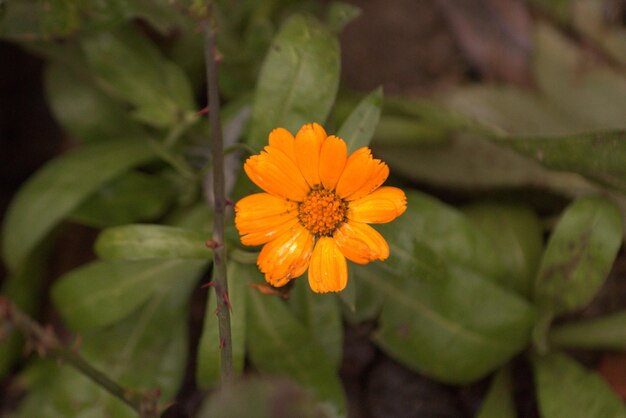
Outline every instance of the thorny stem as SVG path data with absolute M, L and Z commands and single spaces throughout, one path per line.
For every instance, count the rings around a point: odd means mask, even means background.
M 21 331 L 30 345 L 42 356 L 49 355 L 69 364 L 111 394 L 125 403 L 138 413 L 141 418 L 159 418 L 158 403 L 159 394 L 158 390 L 148 391 L 142 393 L 122 387 L 100 371 L 91 366 L 79 353 L 64 345 L 52 330 L 44 328 L 22 311 L 6 297 L 0 296 L 0 321 L 7 321 Z
M 210 21 L 211 15 L 202 22 L 205 39 L 205 60 L 207 84 L 208 116 L 211 128 L 211 150 L 213 165 L 213 199 L 214 211 L 213 242 L 215 246 L 213 253 L 213 286 L 215 290 L 220 341 L 220 367 L 222 384 L 228 384 L 232 379 L 232 345 L 230 321 L 230 304 L 228 294 L 227 274 L 224 241 L 225 217 L 225 205 L 226 201 L 225 192 L 223 139 L 220 118 L 220 107 L 218 89 L 217 65 L 215 55 L 215 30 Z

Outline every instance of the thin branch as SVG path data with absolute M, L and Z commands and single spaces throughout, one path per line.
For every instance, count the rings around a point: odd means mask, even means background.
M 218 86 L 217 64 L 215 54 L 215 32 L 209 18 L 203 20 L 202 24 L 205 37 L 205 57 L 208 106 L 209 110 L 208 115 L 211 128 L 211 150 L 213 166 L 213 189 L 214 223 L 212 240 L 215 244 L 213 255 L 213 281 L 217 302 L 217 311 L 220 342 L 220 367 L 222 384 L 228 384 L 232 379 L 232 343 L 230 321 L 230 305 L 228 291 L 227 275 L 224 240 L 226 196 L 225 191 L 224 157 L 222 130 L 220 118 L 220 108 Z
M 22 311 L 6 297 L 0 295 L 0 321 L 6 321 L 12 324 L 23 333 L 28 343 L 42 356 L 52 356 L 72 366 L 95 383 L 125 403 L 139 414 L 140 418 L 159 418 L 158 405 L 159 394 L 158 390 L 153 391 L 139 392 L 122 387 L 100 371 L 91 366 L 80 354 L 63 344 L 52 330 L 44 328 Z

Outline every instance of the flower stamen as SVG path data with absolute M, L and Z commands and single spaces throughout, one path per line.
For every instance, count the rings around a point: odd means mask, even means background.
M 336 229 L 346 220 L 346 215 L 348 207 L 348 203 L 339 197 L 334 191 L 321 188 L 314 188 L 298 206 L 298 221 L 316 237 L 325 236 L 331 236 Z

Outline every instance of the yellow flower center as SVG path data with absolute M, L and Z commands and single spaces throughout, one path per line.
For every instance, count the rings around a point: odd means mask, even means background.
M 313 189 L 307 196 L 298 206 L 298 218 L 301 224 L 313 234 L 317 237 L 322 236 L 330 236 L 346 219 L 347 203 L 332 191 L 321 188 L 319 189 Z

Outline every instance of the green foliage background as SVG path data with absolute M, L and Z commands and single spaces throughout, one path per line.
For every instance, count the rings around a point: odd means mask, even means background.
M 306 122 L 317 121 L 346 140 L 351 150 L 372 143 L 377 155 L 389 163 L 396 183 L 407 187 L 408 210 L 399 220 L 379 228 L 391 246 L 389 261 L 352 267 L 348 290 L 338 295 L 315 295 L 298 279 L 288 302 L 248 286 L 263 281 L 249 248 L 240 247 L 231 219 L 228 263 L 235 370 L 241 375 L 246 361 L 263 375 L 287 376 L 310 392 L 297 398 L 304 410 L 330 416 L 346 415 L 346 398 L 337 370 L 341 362 L 344 323 L 376 322 L 371 339 L 381 350 L 410 369 L 447 384 L 467 384 L 496 373 L 479 417 L 515 417 L 508 361 L 528 353 L 534 371 L 542 417 L 625 417 L 623 404 L 603 381 L 558 350 L 563 346 L 605 349 L 626 348 L 625 313 L 551 327 L 553 319 L 586 306 L 604 283 L 622 243 L 626 184 L 626 86 L 623 69 L 597 64 L 581 73 L 575 65 L 582 52 L 551 25 L 536 21 L 533 74 L 538 86 L 533 91 L 486 84 L 464 86 L 431 101 L 386 98 L 381 88 L 363 96 L 339 91 L 340 55 L 337 33 L 359 12 L 347 4 L 280 0 L 271 2 L 216 2 L 215 17 L 218 23 L 225 140 L 231 152 L 226 159 L 233 200 L 255 190 L 241 174 L 241 157 L 264 146 L 269 130 L 282 125 L 293 132 Z M 211 253 L 203 246 L 211 231 L 211 209 L 206 196 L 209 126 L 199 113 L 203 85 L 202 39 L 194 13 L 198 5 L 184 1 L 13 1 L 3 2 L 0 36 L 46 59 L 45 86 L 50 108 L 65 131 L 80 144 L 76 149 L 53 159 L 32 176 L 15 197 L 2 224 L 2 258 L 10 272 L 2 291 L 35 316 L 42 297 L 42 266 L 63 222 L 75 222 L 102 229 L 94 247 L 99 259 L 56 279 L 49 295 L 67 328 L 82 337 L 81 354 L 122 384 L 133 389 L 161 388 L 163 402 L 172 400 L 180 388 L 187 363 L 189 298 L 210 275 Z M 33 358 L 21 369 L 20 380 L 29 391 L 14 417 L 132 417 L 134 412 L 68 367 Z M 544 237 L 545 222 L 520 197 L 509 203 L 487 200 L 456 208 L 415 189 L 415 182 L 469 192 L 536 187 L 572 200 Z M 219 382 L 219 342 L 212 295 L 207 304 L 195 373 L 200 388 L 215 388 Z M 13 333 L 0 347 L 0 371 L 5 377 L 20 358 L 20 337 Z M 254 412 L 283 382 L 239 391 Z M 592 37 L 591 29 L 578 28 L 575 18 L 537 0 L 534 7 L 542 7 Z M 198 416 L 218 416 L 228 402 L 210 398 Z

